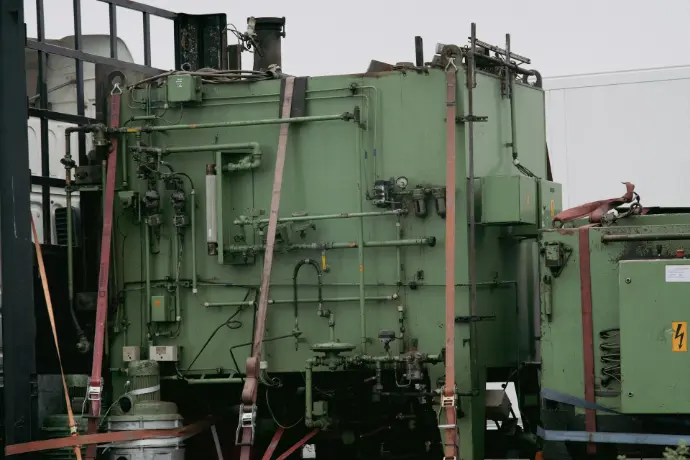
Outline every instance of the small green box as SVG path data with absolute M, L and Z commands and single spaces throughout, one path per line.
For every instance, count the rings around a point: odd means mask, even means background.
M 539 228 L 552 228 L 553 217 L 562 211 L 562 184 L 552 182 L 545 180 L 539 180 L 539 201 L 541 209 L 540 216 Z
M 169 322 L 172 320 L 171 315 L 167 301 L 166 296 L 158 295 L 151 297 L 151 302 L 150 306 L 151 312 L 151 321 L 155 323 Z
M 479 221 L 484 224 L 501 224 L 506 225 L 529 224 L 537 224 L 537 209 L 538 203 L 537 184 L 536 180 L 528 177 L 514 175 L 516 176 L 488 176 L 480 178 L 480 193 L 481 197 Z
M 197 102 L 201 102 L 202 98 L 202 84 L 200 76 L 184 75 L 172 75 L 167 78 L 167 101 L 170 103 Z

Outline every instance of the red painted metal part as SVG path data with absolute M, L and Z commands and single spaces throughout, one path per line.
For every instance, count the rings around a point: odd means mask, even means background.
M 269 445 L 262 458 L 262 460 L 270 460 L 277 447 L 284 432 L 284 428 L 279 427 L 272 439 Z
M 284 460 L 309 441 L 313 437 L 320 431 L 315 429 L 304 437 L 294 445 L 277 458 L 276 460 Z
M 103 225 L 100 258 L 95 334 L 93 352 L 92 370 L 89 384 L 90 388 L 101 388 L 105 332 L 107 317 L 109 272 L 110 268 L 111 246 L 113 219 L 113 209 L 115 192 L 118 146 L 118 140 L 114 137 L 111 141 L 111 149 L 108 156 L 106 183 L 104 193 Z M 97 432 L 100 420 L 101 402 L 101 396 L 100 391 L 95 398 L 90 398 L 91 417 L 88 422 L 88 433 L 92 434 Z M 111 93 L 109 127 L 118 127 L 120 120 L 120 92 Z M 96 457 L 96 448 L 94 444 L 87 448 L 86 459 L 91 460 Z
M 456 93 L 457 80 L 455 67 L 451 66 L 446 72 L 446 185 L 447 189 L 446 200 L 446 235 L 445 248 L 446 252 L 445 309 L 445 377 L 444 396 L 455 401 L 455 288 L 456 206 Z M 457 418 L 455 403 L 451 404 L 444 404 L 446 413 L 446 423 L 444 448 L 445 458 L 454 458 L 458 456 L 459 446 L 459 437 L 456 426 Z
M 283 123 L 280 127 L 270 213 L 267 234 L 267 238 L 259 301 L 256 316 L 255 336 L 251 356 L 247 359 L 245 384 L 242 393 L 242 405 L 244 412 L 252 409 L 256 404 L 262 347 L 265 331 L 270 281 L 274 252 L 275 240 L 280 203 L 289 130 L 289 123 Z M 241 426 L 241 445 L 240 460 L 249 460 L 251 456 L 251 449 L 253 441 L 253 419 L 252 426 Z M 294 76 L 286 79 L 281 118 L 290 118 L 294 83 Z M 240 417 L 240 423 L 243 414 L 241 410 Z
M 104 444 L 108 443 L 172 437 L 189 437 L 199 433 L 211 425 L 209 421 L 200 421 L 181 428 L 166 430 L 147 430 L 121 431 L 102 433 L 89 434 L 44 440 L 6 446 L 5 451 L 6 456 L 64 448 L 76 446 Z
M 579 229 L 578 233 L 579 243 L 579 259 L 580 271 L 582 324 L 584 368 L 585 400 L 595 404 L 595 381 L 593 323 L 592 310 L 591 272 L 590 263 L 590 248 L 589 231 L 591 227 L 587 226 Z M 596 412 L 592 409 L 586 409 L 585 422 L 586 431 L 592 433 L 596 432 Z M 596 453 L 596 444 L 589 443 L 587 447 L 588 453 L 592 454 Z

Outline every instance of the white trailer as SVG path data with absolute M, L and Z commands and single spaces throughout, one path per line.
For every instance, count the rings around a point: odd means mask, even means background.
M 545 78 L 547 138 L 554 180 L 563 184 L 563 207 L 571 207 L 590 201 L 620 196 L 626 191 L 620 182 L 627 181 L 634 183 L 644 206 L 690 206 L 685 174 L 690 168 L 690 146 L 683 137 L 690 131 L 690 66 L 671 67 Z

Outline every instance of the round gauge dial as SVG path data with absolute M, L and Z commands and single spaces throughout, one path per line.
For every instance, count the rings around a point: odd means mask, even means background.
M 405 189 L 408 185 L 408 180 L 406 177 L 402 176 L 396 180 L 396 185 L 401 189 Z

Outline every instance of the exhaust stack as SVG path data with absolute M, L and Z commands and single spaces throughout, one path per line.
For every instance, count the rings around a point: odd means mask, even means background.
M 266 70 L 272 65 L 276 65 L 282 67 L 282 56 L 281 39 L 285 37 L 285 18 L 270 17 L 254 18 L 248 18 L 249 29 L 253 25 L 253 31 L 255 35 L 255 39 L 259 49 L 255 50 L 253 71 Z

